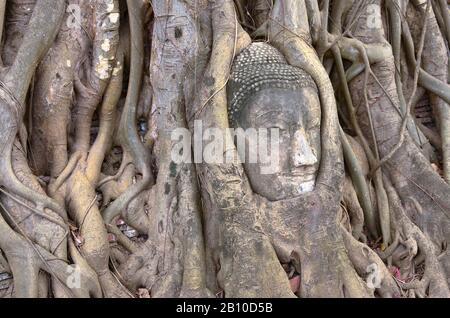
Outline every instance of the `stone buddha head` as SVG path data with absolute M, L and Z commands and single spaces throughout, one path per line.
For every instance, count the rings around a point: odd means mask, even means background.
M 283 55 L 273 47 L 265 43 L 253 43 L 236 58 L 228 86 L 228 111 L 231 128 L 241 128 L 245 131 L 252 127 L 258 131 L 267 130 L 269 135 L 276 129 L 279 140 L 276 169 L 269 173 L 264 172 L 264 164 L 259 161 L 255 162 L 248 160 L 248 146 L 244 153 L 240 153 L 240 157 L 244 159 L 244 168 L 254 192 L 272 201 L 277 201 L 295 197 L 314 190 L 321 157 L 321 110 L 316 85 L 310 76 L 301 69 L 288 65 Z M 246 145 L 252 144 L 246 139 Z

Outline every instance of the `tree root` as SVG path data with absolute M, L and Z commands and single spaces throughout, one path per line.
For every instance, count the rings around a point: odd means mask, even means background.
M 31 241 L 26 239 L 11 229 L 1 216 L 0 223 L 1 233 L 0 246 L 6 255 L 12 271 L 14 279 L 15 293 L 15 297 L 37 297 L 39 294 L 39 272 L 41 269 L 46 271 L 54 277 L 65 289 L 68 296 L 83 297 L 96 296 L 100 296 L 94 282 L 92 275 L 89 271 L 82 271 L 57 258 L 46 250 L 38 245 L 34 245 Z M 78 269 L 77 277 L 70 275 Z
M 342 233 L 347 251 L 350 259 L 358 273 L 362 278 L 369 274 L 368 270 L 371 265 L 375 264 L 380 280 L 374 287 L 377 294 L 384 298 L 397 298 L 401 296 L 400 288 L 383 262 L 377 254 L 366 245 L 355 240 L 353 236 L 344 229 L 342 229 Z
M 107 207 L 103 213 L 104 222 L 108 224 L 126 208 L 131 200 L 154 183 L 153 173 L 150 168 L 151 157 L 149 149 L 143 145 L 137 132 L 136 125 L 136 115 L 143 70 L 142 72 L 144 60 L 143 53 L 143 23 L 141 13 L 142 3 L 136 3 L 133 1 L 127 1 L 129 12 L 131 36 L 131 55 L 130 78 L 126 101 L 120 123 L 119 139 L 125 152 L 129 152 L 132 156 L 137 170 L 142 173 L 142 179 L 138 182 L 127 189 L 123 194 Z
M 415 290 L 416 295 L 421 296 L 427 295 L 430 297 L 450 297 L 450 291 L 441 265 L 437 257 L 437 254 L 435 248 L 432 243 L 414 223 L 412 223 L 405 213 L 400 200 L 392 185 L 386 180 L 388 196 L 399 228 L 402 232 L 404 237 L 414 240 L 420 253 L 425 256 L 425 271 L 422 278 L 418 281 L 414 281 L 410 283 L 402 284 L 403 288 Z

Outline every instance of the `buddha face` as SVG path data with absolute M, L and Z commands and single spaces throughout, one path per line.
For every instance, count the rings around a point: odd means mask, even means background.
M 320 134 L 321 115 L 320 104 L 316 90 L 310 87 L 305 87 L 297 90 L 282 88 L 267 88 L 256 93 L 246 100 L 246 104 L 237 118 L 236 124 L 245 130 L 252 127 L 257 130 L 264 129 L 270 133 L 271 129 L 277 129 L 279 133 L 278 159 L 270 163 L 271 167 L 275 164 L 275 169 L 271 168 L 272 173 L 265 173 L 264 164 L 259 160 L 255 163 L 245 160 L 244 165 L 246 173 L 255 192 L 271 201 L 277 201 L 298 196 L 314 190 L 316 178 L 320 162 L 321 143 Z M 246 148 L 246 159 L 249 154 L 248 146 Z M 251 141 L 247 140 L 245 144 L 249 145 Z M 241 157 L 245 154 L 240 153 Z

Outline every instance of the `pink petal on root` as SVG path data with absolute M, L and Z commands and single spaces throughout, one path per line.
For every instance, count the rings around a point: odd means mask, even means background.
M 294 277 L 290 279 L 290 284 L 292 292 L 295 293 L 299 290 L 300 286 L 300 276 L 294 276 Z
M 390 268 L 390 271 L 391 273 L 396 279 L 401 280 L 402 280 L 401 273 L 398 267 L 393 266 L 393 267 Z
M 108 233 L 108 241 L 111 242 L 116 242 L 117 240 L 115 235 L 110 233 Z

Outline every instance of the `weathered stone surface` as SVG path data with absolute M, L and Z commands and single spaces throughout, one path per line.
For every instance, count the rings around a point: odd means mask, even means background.
M 228 106 L 230 123 L 235 120 L 242 109 L 245 105 L 247 99 L 254 94 L 267 88 L 282 88 L 290 90 L 295 90 L 307 87 L 317 88 L 314 82 L 306 72 L 299 68 L 288 65 L 286 60 L 278 50 L 266 43 L 262 43 L 254 42 L 236 58 L 228 85 Z

